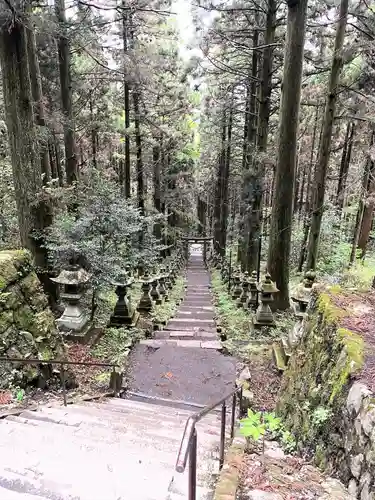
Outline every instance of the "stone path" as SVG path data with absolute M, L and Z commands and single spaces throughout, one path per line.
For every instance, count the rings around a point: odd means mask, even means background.
M 164 330 L 156 331 L 153 339 L 144 340 L 133 350 L 130 360 L 131 371 L 130 380 L 130 389 L 132 393 L 157 398 L 182 401 L 204 405 L 211 403 L 234 388 L 235 376 L 235 359 L 223 355 L 219 352 L 222 348 L 216 329 L 209 275 L 203 263 L 202 255 L 191 255 L 186 273 L 187 283 L 185 296 L 175 318 L 171 319 Z

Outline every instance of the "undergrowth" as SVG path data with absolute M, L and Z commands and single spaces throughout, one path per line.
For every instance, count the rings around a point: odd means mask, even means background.
M 179 301 L 183 298 L 185 287 L 185 278 L 179 276 L 176 280 L 174 285 L 172 289 L 168 291 L 168 302 L 164 301 L 161 305 L 155 305 L 150 314 L 152 320 L 154 324 L 161 324 L 165 323 L 176 314 Z
M 126 365 L 126 360 L 134 343 L 143 338 L 144 338 L 144 334 L 143 330 L 136 328 L 132 328 L 128 329 L 124 328 L 107 328 L 100 340 L 91 350 L 93 356 L 106 362 L 112 362 L 121 366 Z
M 212 289 L 215 299 L 216 312 L 218 316 L 220 325 L 226 333 L 227 339 L 248 339 L 252 331 L 252 326 L 251 315 L 242 308 L 238 308 L 236 303 L 227 292 L 227 285 L 222 282 L 220 274 L 218 270 L 212 270 L 211 279 Z

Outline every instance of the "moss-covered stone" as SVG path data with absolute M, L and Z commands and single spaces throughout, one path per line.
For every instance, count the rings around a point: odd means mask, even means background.
M 348 313 L 337 305 L 338 301 L 334 300 L 340 292 L 338 287 L 322 291 L 315 290 L 301 341 L 293 353 L 283 377 L 281 397 L 278 406 L 278 411 L 284 418 L 287 426 L 296 438 L 300 448 L 314 450 L 316 463 L 324 469 L 329 464 L 334 466 L 344 453 L 339 439 L 329 439 L 333 432 L 337 436 L 342 435 L 343 416 L 342 411 L 344 407 L 351 379 L 363 366 L 364 358 L 364 347 L 363 340 L 358 334 L 340 326 L 340 322 Z
M 29 252 L 22 250 L 0 252 L 0 356 L 7 356 L 11 358 L 27 358 L 52 359 L 62 356 L 64 351 L 62 339 L 55 325 L 53 313 L 49 310 L 47 300 L 43 292 L 38 279 L 32 267 L 32 260 Z M 48 384 L 48 374 L 51 370 L 44 367 L 12 362 L 0 364 L 0 388 L 6 388 L 12 385 L 26 385 L 41 377 L 43 381 L 43 388 Z
M 48 301 L 46 297 L 43 292 L 42 288 L 39 281 L 37 277 L 34 273 L 30 273 L 21 280 L 19 281 L 18 285 L 20 290 L 27 301 L 29 305 L 36 309 L 45 309 L 48 305 Z
M 13 322 L 13 315 L 12 311 L 2 311 L 4 312 L 0 313 L 0 334 L 1 334 L 7 330 L 9 329 Z

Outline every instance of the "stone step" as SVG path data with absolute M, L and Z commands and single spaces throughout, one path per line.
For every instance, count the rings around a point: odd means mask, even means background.
M 179 307 L 178 311 L 184 311 L 209 312 L 215 312 L 215 308 L 212 305 L 208 306 L 187 306 L 183 304 Z
M 104 403 L 90 403 L 41 408 L 36 412 L 29 412 L 33 418 L 17 417 L 0 421 L 0 500 L 44 500 L 49 497 L 61 500 L 116 500 L 120 498 L 135 500 L 146 500 L 187 499 L 187 474 L 177 474 L 174 470 L 176 457 L 186 420 L 191 411 L 121 399 L 109 399 Z M 220 415 L 211 413 L 197 425 L 198 441 L 197 500 L 206 500 L 211 493 L 211 475 L 218 472 L 218 448 L 220 437 Z M 14 495 L 10 497 L 6 496 L 1 487 L 15 484 Z M 40 414 L 51 417 L 50 421 L 39 420 L 36 415 Z M 180 418 L 174 419 L 177 414 Z
M 178 331 L 170 330 L 172 331 L 166 330 L 160 331 L 154 331 L 154 339 L 170 339 L 174 340 L 178 339 L 183 340 L 214 340 L 219 339 L 216 332 L 205 331 L 183 330 Z
M 206 323 L 196 322 L 180 322 L 175 320 L 171 320 L 167 325 L 165 329 L 167 331 L 192 331 L 206 332 L 215 333 L 216 331 L 215 322 Z
M 201 340 L 203 341 L 197 340 L 179 340 L 165 339 L 161 340 L 151 339 L 147 339 L 145 340 L 141 340 L 139 344 L 154 348 L 159 348 L 167 344 L 171 345 L 175 345 L 179 347 L 196 348 L 222 350 L 222 345 L 220 341 L 216 340 L 209 341 Z
M 178 319 L 187 318 L 187 319 L 192 318 L 199 320 L 214 320 L 214 316 L 213 312 L 207 311 L 199 311 L 179 310 L 174 318 L 174 319 Z
M 198 327 L 201 326 L 214 326 L 215 324 L 214 320 L 212 319 L 206 319 L 186 318 L 173 318 L 168 324 L 173 322 L 179 324 L 189 326 L 189 325 Z

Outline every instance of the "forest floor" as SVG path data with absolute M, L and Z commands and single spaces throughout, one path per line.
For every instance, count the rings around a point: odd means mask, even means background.
M 266 441 L 257 445 L 253 445 L 243 457 L 238 466 L 240 471 L 240 488 L 236 500 L 349 500 L 350 498 L 342 484 L 336 480 L 328 477 L 313 466 L 300 457 L 286 454 L 275 441 Z
M 340 326 L 360 335 L 364 341 L 364 364 L 362 369 L 358 374 L 356 378 L 368 386 L 370 390 L 375 391 L 375 291 L 359 292 L 344 290 L 340 290 L 340 294 L 331 296 L 334 303 L 344 312 L 340 320 Z
M 34 407 L 38 405 L 47 405 L 53 403 L 58 403 L 63 401 L 63 393 L 60 384 L 56 383 L 56 388 L 52 383 L 48 389 L 42 389 L 30 387 L 25 391 L 16 387 L 12 390 L 8 390 L 0 391 L 0 415 L 6 414 L 22 409 Z M 85 397 L 88 398 L 93 397 L 97 398 L 103 396 L 109 392 L 109 388 L 110 372 L 104 368 L 91 366 L 75 366 L 71 368 L 75 381 L 74 386 L 67 389 L 67 395 L 68 399 L 73 399 Z M 79 362 L 99 362 L 103 361 L 92 355 L 91 348 L 89 345 L 84 345 L 69 343 L 67 346 L 67 360 Z M 69 387 L 69 377 L 67 381 Z

